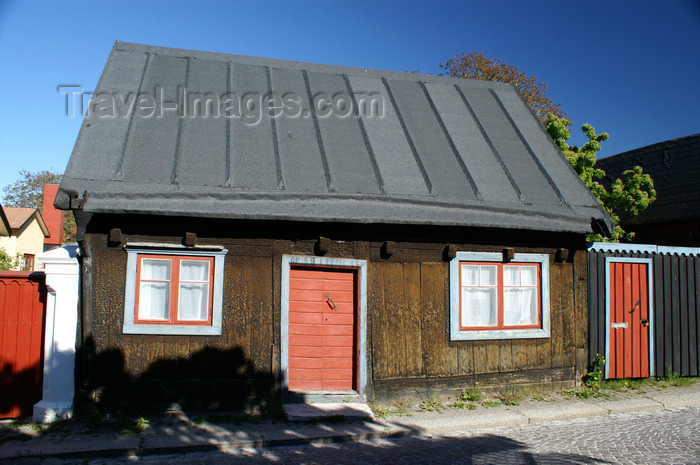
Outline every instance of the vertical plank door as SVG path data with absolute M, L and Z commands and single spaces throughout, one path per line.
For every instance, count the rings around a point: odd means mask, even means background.
M 291 266 L 290 274 L 289 293 L 288 364 L 288 390 L 293 391 L 343 391 L 356 389 L 357 331 L 357 272 L 353 269 Z
M 609 340 L 608 373 L 608 378 L 641 378 L 649 376 L 650 359 L 649 342 L 649 326 L 650 322 L 649 305 L 648 278 L 649 264 L 645 263 L 621 262 L 610 262 L 608 283 L 610 300 Z

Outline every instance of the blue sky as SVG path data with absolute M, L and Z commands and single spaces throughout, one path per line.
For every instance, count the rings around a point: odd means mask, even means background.
M 20 169 L 64 171 L 80 127 L 81 117 L 68 118 L 65 113 L 65 96 L 56 91 L 60 84 L 76 84 L 93 91 L 115 40 L 163 46 L 398 71 L 415 70 L 435 74 L 440 73 L 439 64 L 461 52 L 476 50 L 509 63 L 549 84 L 548 96 L 561 104 L 577 128 L 573 142 L 580 144 L 585 140 L 578 129 L 585 121 L 611 136 L 600 154 L 606 156 L 700 131 L 700 4 L 699 0 L 573 2 L 557 0 L 455 2 L 434 0 L 428 1 L 308 2 L 304 1 L 226 2 L 129 1 L 53 2 L 0 0 L 0 188 L 16 181 Z

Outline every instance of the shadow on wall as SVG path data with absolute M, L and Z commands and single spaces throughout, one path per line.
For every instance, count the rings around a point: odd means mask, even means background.
M 245 357 L 244 351 L 239 347 L 224 349 L 213 347 L 205 347 L 189 356 L 156 360 L 152 363 L 137 377 L 126 371 L 125 356 L 121 349 L 114 348 L 92 355 L 87 363 L 82 385 L 76 397 L 76 404 L 78 408 L 94 405 L 101 409 L 164 411 L 176 404 L 182 409 L 195 411 L 221 409 L 244 410 L 259 406 L 261 402 L 273 399 L 276 393 L 274 379 L 270 373 L 255 370 L 253 363 Z M 83 355 L 94 354 L 94 344 L 91 339 L 78 351 L 77 360 L 81 360 Z
M 4 362 L 0 367 L 0 418 L 14 418 L 32 415 L 33 405 L 41 400 L 42 396 L 42 384 L 41 367 L 39 363 L 34 364 L 24 369 L 17 371 L 15 366 L 11 363 Z

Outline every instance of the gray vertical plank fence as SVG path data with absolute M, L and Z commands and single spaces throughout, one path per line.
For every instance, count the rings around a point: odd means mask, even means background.
M 605 257 L 652 258 L 653 294 L 653 307 L 654 371 L 651 376 L 666 376 L 673 372 L 682 376 L 698 376 L 700 369 L 699 357 L 700 345 L 700 248 L 668 247 L 638 244 L 593 243 L 588 249 L 589 289 L 589 362 L 597 354 L 605 354 L 606 339 L 605 323 L 606 313 L 606 290 Z

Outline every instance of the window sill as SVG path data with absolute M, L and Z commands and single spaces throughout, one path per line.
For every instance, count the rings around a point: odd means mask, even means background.
M 215 336 L 221 335 L 221 327 L 194 325 L 165 325 L 151 324 L 147 325 L 127 324 L 123 324 L 123 334 L 133 334 L 168 335 L 217 335 Z
M 465 340 L 492 340 L 521 339 L 548 338 L 550 337 L 549 331 L 542 329 L 527 329 L 523 330 L 486 330 L 464 331 L 454 331 L 450 339 L 454 341 Z

